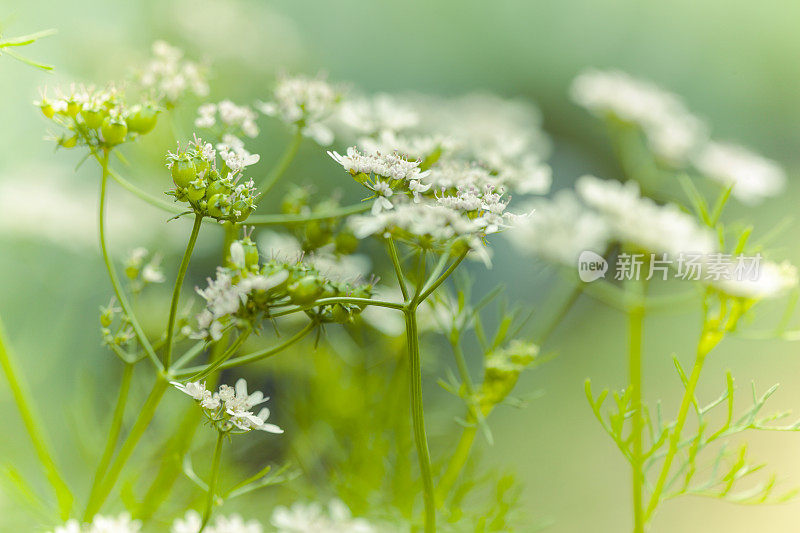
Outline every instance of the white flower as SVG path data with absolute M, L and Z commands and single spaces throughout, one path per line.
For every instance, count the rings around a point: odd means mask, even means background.
M 768 197 L 775 196 L 783 190 L 786 180 L 786 176 L 783 170 L 774 162 L 758 155 L 743 147 L 726 143 L 710 142 L 704 148 L 694 159 L 694 164 L 702 174 L 726 187 L 733 185 L 732 195 L 748 204 L 756 204 Z
M 711 284 L 724 293 L 734 296 L 751 299 L 766 299 L 778 297 L 797 285 L 798 281 L 797 269 L 788 262 L 778 263 L 767 261 L 761 261 L 757 269 L 756 275 L 751 277 L 745 276 L 738 277 L 731 271 L 729 275 L 716 280 L 712 280 Z
M 204 289 L 195 288 L 198 294 L 206 300 L 206 308 L 196 316 L 199 330 L 193 337 L 217 340 L 221 337 L 224 326 L 223 322 L 227 323 L 232 315 L 236 314 L 252 293 L 269 290 L 285 281 L 288 275 L 287 271 L 281 271 L 269 276 L 258 275 L 250 273 L 242 277 L 240 271 L 232 271 L 223 267 L 218 267 L 215 279 L 207 278 L 208 286 Z M 234 273 L 239 279 L 234 284 Z M 234 255 L 238 255 L 234 249 Z M 237 260 L 243 259 L 239 256 Z
M 196 400 L 201 400 L 204 398 L 204 394 L 207 392 L 205 386 L 205 382 L 192 382 L 182 383 L 175 381 L 169 382 L 179 390 L 190 396 Z
M 148 283 L 163 283 L 166 279 L 164 274 L 160 267 L 160 256 L 154 256 L 152 260 L 147 264 L 146 264 L 142 270 L 142 279 Z
M 371 174 L 394 180 L 417 181 L 428 176 L 429 172 L 419 170 L 420 160 L 410 161 L 396 153 L 385 154 L 377 153 L 368 154 L 359 152 L 356 147 L 349 147 L 345 156 L 333 151 L 327 151 L 328 155 L 350 173 L 354 175 L 361 173 L 369 175 Z
M 138 79 L 142 86 L 155 92 L 157 96 L 173 104 L 182 97 L 185 93 L 190 91 L 199 96 L 206 96 L 209 90 L 205 75 L 205 69 L 196 63 L 183 59 L 183 52 L 162 41 L 158 41 L 153 44 L 152 49 L 154 57 L 139 74 Z
M 252 154 L 244 148 L 244 143 L 238 138 L 230 134 L 225 134 L 221 142 L 216 147 L 221 157 L 230 171 L 236 173 L 243 171 L 246 167 L 257 163 L 260 159 L 260 155 L 256 154 Z
M 626 244 L 634 245 L 649 252 L 666 253 L 675 258 L 682 253 L 693 253 L 708 254 L 716 250 L 716 239 L 710 229 L 700 226 L 693 217 L 682 211 L 674 204 L 658 205 L 653 200 L 641 196 L 638 185 L 633 182 L 622 183 L 612 180 L 602 180 L 593 176 L 583 176 L 576 182 L 576 190 L 583 201 L 603 215 L 608 225 L 612 238 Z
M 230 132 L 241 133 L 251 138 L 257 137 L 260 131 L 255 123 L 257 115 L 249 106 L 239 106 L 228 100 L 223 100 L 217 104 L 209 103 L 201 105 L 198 109 L 198 116 L 195 121 L 195 126 L 201 128 L 209 128 L 214 127 L 217 123 L 217 115 L 219 116 L 219 120 L 222 125 L 225 132 Z
M 241 516 L 235 514 L 228 517 L 218 515 L 213 523 L 206 526 L 203 533 L 262 533 L 263 529 L 260 523 L 255 520 L 244 521 Z M 189 510 L 184 517 L 176 519 L 172 524 L 171 533 L 198 533 L 202 525 L 202 520 L 200 514 L 193 510 Z
M 296 502 L 289 508 L 281 506 L 275 508 L 272 514 L 271 523 L 279 533 L 376 533 L 377 529 L 365 519 L 353 517 L 348 507 L 342 502 L 338 500 L 331 500 L 326 511 L 318 503 L 305 503 Z
M 602 254 L 606 248 L 609 237 L 609 230 L 603 217 L 580 202 L 572 190 L 561 190 L 551 199 L 536 199 L 525 205 L 529 211 L 533 211 L 533 215 L 518 224 L 506 234 L 519 249 L 538 255 L 550 261 L 567 266 L 574 266 L 581 252 L 587 250 Z
M 400 135 L 390 130 L 384 130 L 372 137 L 359 137 L 357 144 L 360 149 L 367 153 L 398 153 L 410 158 L 425 159 L 439 149 L 443 148 L 447 149 L 450 145 L 449 140 L 440 135 L 430 135 L 414 134 Z
M 52 533 L 82 533 L 82 528 L 80 523 L 76 519 L 72 519 L 60 526 L 56 526 Z
M 340 89 L 330 84 L 322 77 L 312 78 L 301 76 L 288 76 L 284 75 L 279 78 L 274 91 L 274 101 L 258 104 L 257 108 L 266 115 L 275 117 L 288 124 L 294 124 L 298 126 L 302 134 L 313 139 L 324 146 L 333 142 L 333 134 L 328 126 L 324 125 L 323 121 L 329 118 L 335 109 L 340 97 Z
M 417 180 L 411 180 L 408 184 L 408 188 L 413 194 L 414 202 L 419 203 L 421 200 L 421 195 L 426 192 L 431 188 L 432 184 L 424 184 Z
M 396 132 L 417 126 L 421 120 L 413 105 L 389 94 L 380 93 L 372 96 L 359 96 L 349 98 L 343 101 L 338 110 L 336 118 L 348 127 L 363 134 L 377 134 L 381 132 Z
M 91 525 L 86 533 L 137 533 L 141 531 L 141 521 L 132 519 L 129 513 L 124 513 L 116 517 L 95 516 Z
M 226 411 L 231 417 L 231 421 L 239 430 L 248 431 L 254 429 L 276 434 L 282 434 L 284 431 L 276 425 L 266 423 L 270 413 L 269 409 L 265 407 L 259 411 L 258 415 L 254 415 L 251 411 Z
M 643 130 L 654 153 L 673 164 L 684 164 L 691 154 L 704 140 L 706 135 L 706 128 L 702 121 L 692 115 L 678 97 L 650 83 L 636 79 L 623 72 L 590 70 L 581 74 L 574 80 L 570 90 L 573 100 L 594 114 L 601 117 L 611 115 L 620 120 L 638 125 Z

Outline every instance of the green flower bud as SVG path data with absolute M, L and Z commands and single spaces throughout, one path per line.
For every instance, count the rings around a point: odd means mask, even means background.
M 227 181 L 221 180 L 213 181 L 206 186 L 206 198 L 210 199 L 212 196 L 219 195 L 224 195 L 226 196 L 232 194 L 232 189 Z
M 225 195 L 217 194 L 208 199 L 207 210 L 209 215 L 215 218 L 225 218 L 228 216 L 230 207 L 230 199 Z
M 236 222 L 243 222 L 249 217 L 253 210 L 252 201 L 248 202 L 249 201 L 239 200 L 231 208 L 235 215 Z
M 153 106 L 148 104 L 146 105 L 137 105 L 132 108 L 130 113 L 126 118 L 129 130 L 134 133 L 145 134 L 153 130 L 156 125 L 157 121 L 158 110 Z
M 518 340 L 512 340 L 507 347 L 498 349 L 486 355 L 484 366 L 484 377 L 480 392 L 482 410 L 486 413 L 505 399 L 515 386 L 521 372 L 535 360 L 539 351 L 538 347 L 531 343 Z
M 85 109 L 81 111 L 81 116 L 86 126 L 91 129 L 96 129 L 102 126 L 104 121 L 105 115 L 103 111 L 96 109 Z
M 101 129 L 101 134 L 105 143 L 109 145 L 116 145 L 121 143 L 125 140 L 128 130 L 127 126 L 124 120 L 120 119 L 113 119 L 110 117 L 106 117 L 103 122 Z
M 204 180 L 198 178 L 190 183 L 186 189 L 188 198 L 191 201 L 198 201 L 205 197 L 205 184 Z
M 194 180 L 197 173 L 193 162 L 187 158 L 184 158 L 174 161 L 171 170 L 171 175 L 176 186 L 180 188 L 187 188 L 190 182 Z
M 67 101 L 67 106 L 66 110 L 67 114 L 74 118 L 76 117 L 81 110 L 81 105 L 77 102 L 73 100 Z
M 292 283 L 287 288 L 289 296 L 293 303 L 300 305 L 307 305 L 317 300 L 322 293 L 323 289 L 322 282 L 318 277 L 311 275 L 307 275 Z
M 39 106 L 41 110 L 45 117 L 49 118 L 47 119 L 52 119 L 55 113 L 55 111 L 52 105 L 45 101 L 43 101 Z
M 241 241 L 242 246 L 244 250 L 245 260 L 245 264 L 248 269 L 259 264 L 259 254 L 258 249 L 255 243 L 249 238 L 246 238 Z
M 71 137 L 67 138 L 66 136 L 62 136 L 58 141 L 58 145 L 64 148 L 73 148 L 77 145 L 78 137 L 76 134 Z
M 350 230 L 343 230 L 336 235 L 335 240 L 335 251 L 340 254 L 347 255 L 354 253 L 358 246 L 359 242 L 355 235 Z
M 352 321 L 354 315 L 344 306 L 340 304 L 336 304 L 331 311 L 331 316 L 334 321 L 340 323 L 346 323 Z

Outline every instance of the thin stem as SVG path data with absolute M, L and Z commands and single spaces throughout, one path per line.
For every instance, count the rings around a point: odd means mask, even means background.
M 167 389 L 168 381 L 159 374 L 135 422 L 102 482 L 96 486 L 90 495 L 83 517 L 83 522 L 90 522 L 94 515 L 98 512 L 109 495 L 120 475 L 124 466 L 132 454 L 140 439 L 149 425 L 164 394 Z
M 471 450 L 477 435 L 478 421 L 473 410 L 469 409 L 467 415 L 467 424 L 463 430 L 455 451 L 437 485 L 436 498 L 437 506 L 441 508 L 469 458 Z M 578 285 L 570 293 L 568 297 L 539 336 L 539 344 L 544 345 L 557 326 L 562 321 L 576 301 L 582 290 L 582 286 Z M 458 337 L 452 334 L 450 341 L 453 347 L 457 365 L 463 382 L 468 393 L 474 388 L 469 376 L 464 355 Z M 489 416 L 489 411 L 481 413 L 484 418 Z
M 441 285 L 460 264 L 467 255 L 468 251 L 464 251 L 459 256 L 445 271 L 442 275 L 423 289 L 419 298 L 420 302 L 424 300 Z
M 180 358 L 176 360 L 174 366 L 173 364 L 171 368 L 174 370 L 183 368 L 186 364 L 195 358 L 203 352 L 207 345 L 206 341 L 199 341 L 191 348 L 184 353 Z
M 689 410 L 694 400 L 695 392 L 706 357 L 719 340 L 704 328 L 691 374 L 687 382 L 674 426 L 670 434 L 668 450 L 666 454 L 655 486 L 645 513 L 645 522 L 651 518 L 661 500 L 661 496 L 668 478 L 672 464 L 679 448 L 682 430 L 685 424 Z
M 258 192 L 262 195 L 266 195 L 285 172 L 296 155 L 303 140 L 302 134 L 298 128 L 286 150 L 281 158 L 266 177 L 260 187 Z
M 227 350 L 216 360 L 210 364 L 205 366 L 201 370 L 190 376 L 189 381 L 197 381 L 204 378 L 218 369 L 237 351 L 248 337 L 251 331 L 250 329 L 245 329 Z
M 174 329 L 177 310 L 181 289 L 192 253 L 198 236 L 203 216 L 200 214 L 196 214 L 193 226 L 185 252 L 180 265 L 173 291 L 167 328 L 166 339 L 166 348 L 164 356 L 164 368 L 169 369 L 171 362 L 172 351 L 174 342 Z
M 205 529 L 212 515 L 215 497 L 215 491 L 218 482 L 221 458 L 222 446 L 225 434 L 226 433 L 219 431 L 216 443 L 213 459 L 211 475 L 208 487 L 208 496 L 201 526 L 198 533 L 202 533 Z
M 404 310 L 409 356 L 409 373 L 412 419 L 416 448 L 423 485 L 423 493 L 425 509 L 425 533 L 434 533 L 436 529 L 436 514 L 435 495 L 430 457 L 425 429 L 423 405 L 422 378 L 419 343 L 416 313 L 416 308 L 412 307 Z
M 222 370 L 258 361 L 279 353 L 300 340 L 316 328 L 317 322 L 312 320 L 301 330 L 293 336 L 284 342 L 276 346 L 247 354 L 228 360 L 218 366 L 217 370 Z M 205 365 L 183 369 L 180 374 L 189 374 L 198 372 L 204 369 Z
M 32 396 L 18 370 L 10 346 L 7 345 L 6 336 L 2 322 L 0 320 L 0 364 L 8 380 L 12 395 L 40 463 L 48 480 L 54 489 L 58 503 L 61 518 L 65 520 L 69 517 L 74 499 L 55 462 L 51 453 L 43 427 L 33 405 L 29 404 L 29 400 Z
M 301 225 L 311 222 L 328 219 L 337 218 L 369 211 L 371 205 L 363 203 L 347 206 L 318 213 L 314 213 L 306 215 L 294 215 L 290 214 L 282 215 L 252 215 L 246 220 L 247 225 L 264 226 L 272 226 L 276 225 L 287 226 Z
M 138 187 L 129 181 L 125 179 L 117 172 L 112 169 L 109 169 L 109 174 L 113 180 L 125 189 L 144 201 L 162 210 L 175 214 L 179 214 L 186 211 L 178 205 L 170 203 L 160 198 L 154 196 Z
M 134 368 L 134 364 L 125 364 L 121 381 L 119 394 L 112 418 L 111 424 L 103 453 L 96 469 L 93 481 L 92 486 L 96 486 L 101 482 L 112 459 L 122 427 L 125 409 L 129 394 Z
M 390 236 L 387 240 L 387 247 L 398 281 L 399 285 L 404 301 L 408 301 L 408 292 L 403 273 L 401 265 L 393 239 Z
M 137 319 L 129 302 L 122 288 L 108 250 L 105 232 L 105 223 L 107 184 L 109 173 L 108 167 L 109 153 L 106 149 L 101 160 L 99 159 L 102 171 L 99 213 L 99 237 L 102 255 L 115 295 L 132 326 L 139 342 L 152 362 L 159 371 L 163 370 L 163 366 Z
M 347 297 L 331 297 L 329 298 L 324 298 L 310 304 L 302 306 L 297 306 L 271 313 L 270 317 L 274 318 L 308 310 L 318 306 L 340 303 L 346 303 L 358 305 L 371 305 L 399 310 L 404 309 L 404 304 L 367 298 Z
M 642 345 L 644 310 L 641 306 L 636 305 L 631 307 L 628 311 L 629 345 L 629 377 L 631 392 L 632 443 L 632 487 L 634 518 L 634 533 L 644 533 L 644 519 L 643 498 L 644 476 L 642 460 L 643 450 L 642 440 L 643 436 L 644 422 L 642 406 Z

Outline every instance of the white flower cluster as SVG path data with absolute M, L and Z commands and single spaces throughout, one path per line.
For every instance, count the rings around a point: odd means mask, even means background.
M 395 133 L 413 128 L 420 124 L 420 116 L 414 105 L 390 94 L 378 93 L 373 96 L 355 95 L 343 100 L 337 114 L 336 119 L 351 130 L 361 135 L 378 135 L 382 133 Z
M 276 533 L 376 533 L 380 531 L 366 519 L 353 517 L 349 508 L 339 500 L 331 500 L 326 508 L 315 502 L 305 504 L 298 502 L 287 508 L 282 506 L 276 507 L 271 518 L 271 523 L 276 529 Z
M 248 166 L 258 163 L 260 159 L 260 154 L 252 154 L 245 149 L 243 141 L 237 137 L 231 134 L 224 134 L 221 142 L 215 146 L 221 158 L 231 172 L 236 173 L 241 172 Z
M 217 515 L 212 523 L 210 523 L 203 529 L 203 533 L 263 533 L 263 528 L 259 522 L 255 520 L 249 520 L 245 521 L 240 515 L 234 514 L 228 517 Z M 202 523 L 202 519 L 199 513 L 193 510 L 189 510 L 183 518 L 179 518 L 174 521 L 171 528 L 171 533 L 199 533 Z
M 327 151 L 328 155 L 331 157 L 353 176 L 359 174 L 374 175 L 395 180 L 418 181 L 426 177 L 431 172 L 419 170 L 420 160 L 409 160 L 395 152 L 384 154 L 378 152 L 366 154 L 361 152 L 355 147 L 348 147 L 346 155 L 342 155 L 335 151 Z
M 340 136 L 356 144 L 365 153 L 398 153 L 411 158 L 443 164 L 459 163 L 461 167 L 475 161 L 485 168 L 493 183 L 524 194 L 542 194 L 548 191 L 552 179 L 550 169 L 543 161 L 549 150 L 549 144 L 541 129 L 541 118 L 537 110 L 527 102 L 503 99 L 489 94 L 469 94 L 462 97 L 449 99 L 417 95 L 389 95 L 381 93 L 370 97 L 359 95 L 345 98 L 332 122 Z
M 614 180 L 603 180 L 593 176 L 582 176 L 576 184 L 576 190 L 584 202 L 604 216 L 613 239 L 650 252 L 665 253 L 673 257 L 683 253 L 693 253 L 708 254 L 716 250 L 717 246 L 716 238 L 709 228 L 700 226 L 694 217 L 682 211 L 675 204 L 659 205 L 649 198 L 641 196 L 638 184 L 631 182 L 622 183 Z
M 732 194 L 743 203 L 755 204 L 769 197 L 776 196 L 783 190 L 786 180 L 786 175 L 782 168 L 772 161 L 762 157 L 741 146 L 725 143 L 709 142 L 694 159 L 695 166 L 703 175 L 727 187 L 733 185 Z
M 167 104 L 173 105 L 186 93 L 190 91 L 196 95 L 202 97 L 207 95 L 209 91 L 205 70 L 201 65 L 183 58 L 184 54 L 181 50 L 163 41 L 156 41 L 152 46 L 153 59 L 149 61 L 139 74 L 138 79 L 143 87 L 153 91 L 159 99 L 165 100 Z
M 266 423 L 270 413 L 269 409 L 265 407 L 260 410 L 257 415 L 251 411 L 252 408 L 269 400 L 262 392 L 258 391 L 248 394 L 246 380 L 242 378 L 235 383 L 235 388 L 225 385 L 220 385 L 219 390 L 213 393 L 205 388 L 205 382 L 192 382 L 182 383 L 173 381 L 171 384 L 198 402 L 207 418 L 213 422 L 219 431 L 228 432 L 248 432 L 254 429 L 277 434 L 283 433 L 282 429 L 275 425 Z
M 341 97 L 341 90 L 328 82 L 322 77 L 311 78 L 304 76 L 292 76 L 282 75 L 277 81 L 272 101 L 259 103 L 256 107 L 265 115 L 276 117 L 285 123 L 296 125 L 304 136 L 311 138 L 320 145 L 328 145 L 332 143 L 334 138 L 332 130 L 324 123 L 334 111 Z
M 397 206 L 393 209 L 370 215 L 356 215 L 348 218 L 348 224 L 358 238 L 364 238 L 371 235 L 393 235 L 405 241 L 427 246 L 444 246 L 460 239 L 489 266 L 490 258 L 481 238 L 487 228 L 485 219 L 470 219 L 461 212 L 445 206 L 426 203 L 405 203 Z
M 228 133 L 232 131 L 238 134 L 240 132 L 246 136 L 252 138 L 258 137 L 259 129 L 255 122 L 257 117 L 256 113 L 248 106 L 239 106 L 228 100 L 224 100 L 216 104 L 214 103 L 208 103 L 201 105 L 198 109 L 198 116 L 195 120 L 195 126 L 199 128 L 212 128 L 216 126 L 219 120 L 223 130 Z
M 141 521 L 132 519 L 129 513 L 124 513 L 116 517 L 97 515 L 93 518 L 92 524 L 82 524 L 78 521 L 74 519 L 70 520 L 61 526 L 57 526 L 52 533 L 139 533 L 141 530 Z
M 610 115 L 620 120 L 638 125 L 643 130 L 654 153 L 673 164 L 684 164 L 694 149 L 705 139 L 706 128 L 702 121 L 690 113 L 682 101 L 675 95 L 664 90 L 653 84 L 636 79 L 621 71 L 606 71 L 590 70 L 581 74 L 574 80 L 570 91 L 574 101 L 598 116 L 603 117 Z
M 637 125 L 645 135 L 652 151 L 666 162 L 679 167 L 692 165 L 704 176 L 726 187 L 733 185 L 732 195 L 744 203 L 755 204 L 782 191 L 786 180 L 785 172 L 775 163 L 738 145 L 709 141 L 707 126 L 690 112 L 678 97 L 648 82 L 636 79 L 624 72 L 590 70 L 579 75 L 572 84 L 571 93 L 574 101 L 600 117 L 612 116 L 619 120 Z
M 603 254 L 609 239 L 609 229 L 604 217 L 581 202 L 572 190 L 561 190 L 551 199 L 537 198 L 524 206 L 534 214 L 526 220 L 516 225 L 507 235 L 518 249 L 540 256 L 549 261 L 571 267 L 575 265 L 581 252 L 588 250 Z
M 798 284 L 798 275 L 796 267 L 787 262 L 777 263 L 762 260 L 758 266 L 757 276 L 752 277 L 722 276 L 711 281 L 712 286 L 729 295 L 742 298 L 755 300 L 780 296 Z
M 196 288 L 196 292 L 206 301 L 206 307 L 197 317 L 199 331 L 191 336 L 195 338 L 216 340 L 220 339 L 226 326 L 230 325 L 232 318 L 247 301 L 251 293 L 264 292 L 284 282 L 288 278 L 288 273 L 284 271 L 278 272 L 270 276 L 250 273 L 243 277 L 241 270 L 233 270 L 218 266 L 215 279 L 207 278 L 208 286 L 204 289 Z M 240 255 L 236 249 L 237 242 L 231 245 L 231 256 L 236 258 Z

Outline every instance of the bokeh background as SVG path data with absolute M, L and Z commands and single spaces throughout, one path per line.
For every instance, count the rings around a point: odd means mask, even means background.
M 97 173 L 89 164 L 76 171 L 77 158 L 53 153 L 52 144 L 43 140 L 46 124 L 32 104 L 39 87 L 73 80 L 102 81 L 119 78 L 148 55 L 151 42 L 163 38 L 213 66 L 212 96 L 244 103 L 265 97 L 276 72 L 328 72 L 330 77 L 370 91 L 418 91 L 450 96 L 481 89 L 530 100 L 540 106 L 553 146 L 554 189 L 565 187 L 584 172 L 612 178 L 621 176 L 599 123 L 569 101 L 566 90 L 572 78 L 585 67 L 615 67 L 657 82 L 683 96 L 691 109 L 711 123 L 714 137 L 740 142 L 784 164 L 790 177 L 786 194 L 753 209 L 734 205 L 727 217 L 755 220 L 760 235 L 796 212 L 800 186 L 795 178 L 800 162 L 800 38 L 797 32 L 800 4 L 787 0 L 678 0 L 670 2 L 608 1 L 439 0 L 369 1 L 142 0 L 133 2 L 27 0 L 0 5 L 8 36 L 53 27 L 60 33 L 25 50 L 26 54 L 57 68 L 49 75 L 1 57 L 0 65 L 0 312 L 58 448 L 59 458 L 78 479 L 80 466 L 71 449 L 105 431 L 95 423 L 98 406 L 86 401 L 93 394 L 110 402 L 115 391 L 104 389 L 104 375 L 113 376 L 119 367 L 98 343 L 97 306 L 107 301 L 110 289 L 95 242 Z M 557 357 L 521 379 L 518 392 L 538 393 L 525 410 L 499 409 L 493 417 L 496 445 L 481 444 L 481 453 L 500 469 L 514 472 L 525 485 L 522 502 L 530 530 L 544 522 L 552 532 L 615 532 L 629 529 L 628 466 L 594 420 L 583 395 L 583 380 L 591 376 L 596 388 L 624 385 L 624 318 L 583 296 L 545 347 Z M 746 408 L 750 379 L 762 390 L 780 381 L 771 409 L 800 409 L 800 344 L 735 338 L 725 342 L 710 359 L 698 394 L 709 400 L 723 391 L 725 369 L 733 370 Z M 800 501 L 765 507 L 741 507 L 722 502 L 689 498 L 665 503 L 653 525 L 653 532 L 796 532 Z M 675 410 L 679 385 L 669 357 L 674 353 L 688 362 L 699 326 L 698 302 L 691 302 L 669 314 L 648 318 L 645 335 L 647 400 L 662 398 L 666 410 Z M 472 265 L 478 293 L 501 281 L 513 289 L 513 298 L 540 307 L 562 287 L 558 273 L 498 242 L 494 270 Z M 166 265 L 177 262 L 165 243 L 185 239 L 186 222 L 163 223 L 164 216 L 114 190 L 113 243 L 120 254 L 136 244 L 167 249 Z M 783 489 L 800 485 L 800 434 L 749 434 L 750 454 L 778 473 Z M 33 473 L 36 467 L 4 383 L 0 387 L 0 461 Z M 134 150 L 127 173 L 156 193 L 168 180 L 160 160 L 170 134 L 162 129 Z M 331 170 L 321 151 L 306 143 L 292 172 L 326 191 L 331 185 Z M 779 255 L 800 264 L 796 220 L 771 244 Z M 270 160 L 282 151 L 288 136 L 279 126 L 263 127 L 261 159 Z M 212 270 L 216 244 L 211 239 L 199 251 L 194 283 Z M 0 491 L 0 523 L 13 524 L 13 503 Z M 745 329 L 763 329 L 775 312 L 766 304 L 760 317 Z M 448 417 L 433 417 L 443 433 L 454 428 Z M 429 403 L 451 400 L 431 391 Z

